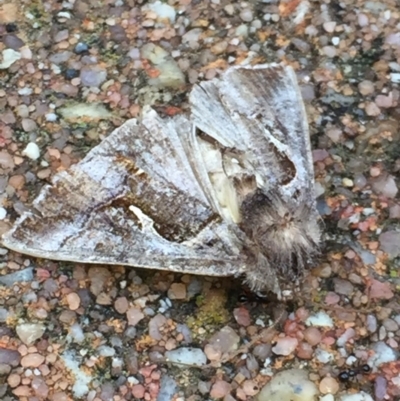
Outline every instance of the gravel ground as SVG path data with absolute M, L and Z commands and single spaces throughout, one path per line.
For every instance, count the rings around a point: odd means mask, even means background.
M 301 384 L 312 389 L 292 399 L 332 401 L 400 400 L 400 364 L 397 360 L 400 337 L 399 273 L 400 251 L 400 205 L 398 197 L 400 162 L 399 132 L 400 34 L 400 12 L 397 0 L 376 1 L 354 0 L 333 1 L 273 0 L 241 2 L 190 0 L 158 2 L 111 0 L 95 2 L 77 0 L 63 1 L 0 0 L 0 233 L 5 232 L 54 174 L 70 167 L 126 119 L 138 116 L 143 105 L 150 104 L 167 115 L 187 109 L 187 92 L 194 83 L 213 78 L 230 65 L 282 61 L 293 66 L 299 76 L 311 128 L 319 210 L 323 219 L 325 241 L 321 259 L 304 283 L 303 296 L 284 306 L 275 301 L 241 297 L 241 282 L 114 267 L 85 266 L 29 258 L 0 249 L 0 400 L 34 401 L 205 400 L 275 400 L 263 386 L 276 379 L 279 372 L 289 372 L 290 379 L 296 375 L 292 369 L 302 368 Z M 351 368 L 357 374 L 348 381 L 340 381 Z M 234 351 L 249 343 L 243 354 Z M 190 364 L 190 368 L 177 364 L 177 360 Z M 280 393 L 279 401 L 290 400 Z M 372 371 L 362 372 L 366 363 Z

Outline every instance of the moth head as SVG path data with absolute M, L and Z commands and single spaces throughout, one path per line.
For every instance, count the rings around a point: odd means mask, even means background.
M 256 191 L 246 196 L 241 205 L 242 227 L 258 251 L 266 257 L 271 268 L 277 271 L 278 275 L 284 277 L 292 279 L 300 277 L 312 256 L 318 253 L 318 246 L 320 239 L 320 231 L 316 214 L 313 207 L 305 203 L 300 203 L 293 201 L 286 202 L 276 194 L 268 192 L 268 195 L 258 188 Z

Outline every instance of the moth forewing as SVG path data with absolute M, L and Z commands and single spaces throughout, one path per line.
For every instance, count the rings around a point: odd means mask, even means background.
M 308 125 L 304 107 L 294 72 L 289 66 L 236 67 L 229 69 L 222 80 L 202 84 L 192 92 L 191 99 L 193 121 L 203 132 L 213 139 L 208 142 L 219 145 L 224 172 L 232 183 L 237 193 L 234 198 L 239 201 L 239 226 L 248 236 L 244 248 L 250 260 L 247 270 L 247 280 L 252 287 L 274 289 L 272 276 L 276 274 L 284 280 L 301 277 L 309 257 L 316 253 L 320 235 L 314 195 L 314 181 Z M 231 154 L 236 154 L 237 163 L 233 169 L 232 162 Z M 216 182 L 214 193 L 218 194 L 220 183 Z M 217 195 L 217 201 L 222 204 Z

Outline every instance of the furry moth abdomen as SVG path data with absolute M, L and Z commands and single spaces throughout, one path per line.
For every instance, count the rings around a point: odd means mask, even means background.
M 318 246 L 320 234 L 314 196 L 314 180 L 307 120 L 294 72 L 290 67 L 262 65 L 230 68 L 219 78 L 195 86 L 190 94 L 191 114 L 162 119 L 150 108 L 144 108 L 142 121 L 129 120 L 89 153 L 83 160 L 68 171 L 57 174 L 50 185 L 44 187 L 34 203 L 32 212 L 25 212 L 2 240 L 4 245 L 19 252 L 50 259 L 74 261 L 82 263 L 115 264 L 217 276 L 242 275 L 253 289 L 280 292 L 284 282 L 293 282 L 300 278 Z

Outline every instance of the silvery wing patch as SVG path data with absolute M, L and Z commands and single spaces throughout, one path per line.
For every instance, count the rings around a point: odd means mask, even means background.
M 244 275 L 246 281 L 253 289 L 280 292 L 283 285 L 301 277 L 309 259 L 316 251 L 320 235 L 314 195 L 314 182 L 307 119 L 294 72 L 290 67 L 261 65 L 253 67 L 232 67 L 219 78 L 195 86 L 190 95 L 191 115 L 163 119 L 153 110 L 145 107 L 141 123 L 131 119 L 117 129 L 78 164 L 54 177 L 51 185 L 45 186 L 33 203 L 32 210 L 23 214 L 10 231 L 2 237 L 3 245 L 18 252 L 43 258 L 84 263 L 113 264 L 215 276 Z

